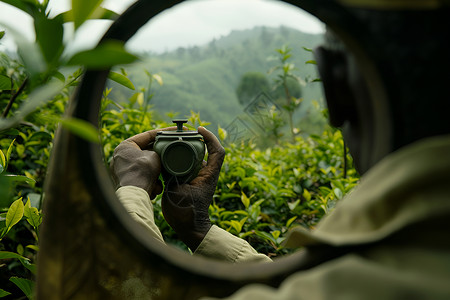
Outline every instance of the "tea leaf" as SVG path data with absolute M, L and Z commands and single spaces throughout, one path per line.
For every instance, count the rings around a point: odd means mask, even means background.
M 135 88 L 132 82 L 125 76 L 119 73 L 115 72 L 110 72 L 108 76 L 108 78 L 128 88 L 132 90 L 135 90 Z
M 300 199 L 296 200 L 296 201 L 292 203 L 290 202 L 287 203 L 290 210 L 293 211 L 298 205 L 300 203 Z
M 28 200 L 24 207 L 24 215 L 27 219 L 28 223 L 36 229 L 37 229 L 42 222 L 42 219 L 37 209 L 37 208 L 31 206 L 30 200 L 28 197 Z
M 24 253 L 24 249 L 22 245 L 20 244 L 19 243 L 16 250 L 19 255 L 23 255 Z
M 143 106 L 144 100 L 144 94 L 141 92 L 137 94 L 137 102 L 139 106 Z
M 250 204 L 250 199 L 243 193 L 245 192 L 242 192 L 241 199 L 242 203 L 244 204 L 245 208 L 248 208 Z
M 304 189 L 303 193 L 303 197 L 304 197 L 306 201 L 310 201 L 311 200 L 311 196 L 310 192 L 306 189 Z
M 291 218 L 286 222 L 286 227 L 288 227 L 288 229 L 293 222 L 294 221 L 297 219 L 297 216 L 295 216 Z
M 161 87 L 163 85 L 163 81 L 161 76 L 158 74 L 154 74 L 152 75 L 153 79 L 155 79 Z
M 3 178 L 13 182 L 27 182 L 29 184 L 34 184 L 36 181 L 33 179 L 25 176 L 19 175 L 13 175 L 7 174 L 9 175 L 4 175 L 4 177 Z
M 6 158 L 2 150 L 0 150 L 0 174 L 4 172 L 5 170 L 6 172 L 6 167 L 7 161 L 6 163 Z
M 223 141 L 226 139 L 227 135 L 227 131 L 219 125 L 218 128 L 218 132 L 219 138 L 222 142 Z
M 29 260 L 30 259 L 24 258 L 19 258 L 19 260 L 24 267 L 29 270 L 34 274 L 36 274 L 36 269 L 37 271 L 36 264 L 32 264 Z
M 7 213 L 5 222 L 6 228 L 10 229 L 22 219 L 24 211 L 24 205 L 22 199 L 23 198 L 20 198 L 12 203 Z
M 93 49 L 80 52 L 74 55 L 67 63 L 69 65 L 81 65 L 91 69 L 103 69 L 111 67 L 115 65 L 128 64 L 133 62 L 138 59 L 136 56 L 129 53 L 125 50 L 122 43 L 118 42 L 108 41 L 110 42 L 105 42 Z
M 75 27 L 75 30 L 79 28 L 90 16 L 100 4 L 103 0 L 72 0 L 72 14 Z
M 6 291 L 2 289 L 0 289 L 0 298 L 4 297 L 11 294 L 11 293 Z
M 340 199 L 343 197 L 343 193 L 341 189 L 337 188 L 336 187 L 333 191 L 337 198 Z
M 0 260 L 3 259 L 9 259 L 13 258 L 20 259 L 28 259 L 16 253 L 7 251 L 0 251 Z
M 26 296 L 28 299 L 32 299 L 34 284 L 34 282 L 30 280 L 22 278 L 16 277 L 11 277 L 9 280 L 14 283 L 17 287 L 19 287 Z
M 277 231 L 272 231 L 271 233 L 275 240 L 277 240 L 279 237 L 281 233 L 279 230 L 275 230 Z
M 242 229 L 242 224 L 239 222 L 235 220 L 232 220 L 231 219 L 230 224 L 232 227 L 236 232 L 236 233 L 240 233 Z
M 92 13 L 89 17 L 89 19 L 101 19 L 112 20 L 116 19 L 119 15 L 113 11 L 110 10 L 99 6 Z M 60 14 L 56 17 L 54 18 L 59 18 L 61 19 L 65 22 L 74 22 L 73 10 L 69 10 Z
M 35 245 L 28 245 L 25 247 L 33 250 L 37 252 L 39 251 L 39 247 Z
M 7 163 L 10 159 L 10 157 L 12 150 L 13 147 L 12 147 L 15 141 L 15 138 L 11 143 L 9 147 L 8 148 L 6 156 L 6 161 Z

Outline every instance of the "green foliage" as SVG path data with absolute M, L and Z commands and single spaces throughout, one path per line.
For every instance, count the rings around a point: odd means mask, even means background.
M 344 178 L 344 146 L 340 131 L 328 127 L 319 135 L 297 136 L 294 142 L 283 141 L 276 145 L 270 136 L 256 136 L 253 141 L 227 144 L 227 134 L 226 129 L 219 127 L 219 136 L 226 145 L 227 153 L 222 170 L 213 203 L 210 208 L 211 221 L 232 233 L 248 240 L 259 252 L 274 256 L 291 252 L 280 245 L 286 236 L 287 231 L 294 226 L 301 226 L 312 229 L 324 215 L 332 210 L 336 202 L 340 199 L 356 185 L 358 177 L 354 169 L 350 169 Z M 150 84 L 148 88 L 134 94 L 127 102 L 116 103 L 112 98 L 111 88 L 105 91 L 102 111 L 102 143 L 105 156 L 105 163 L 109 164 L 114 148 L 124 139 L 149 129 L 165 127 L 171 124 L 159 120 L 153 109 L 144 110 L 146 95 L 152 95 Z M 185 248 L 178 240 L 176 234 L 164 220 L 161 208 L 161 195 L 153 201 L 156 222 L 167 242 Z M 190 115 L 182 115 L 189 120 L 188 128 L 208 125 L 201 119 L 200 114 L 192 111 Z M 259 140 L 269 141 L 264 148 L 259 148 L 255 142 Z M 171 114 L 170 119 L 178 116 Z M 151 97 L 147 105 L 151 106 Z M 351 156 L 345 158 L 351 162 Z
M 22 290 L 22 291 L 28 299 L 32 299 L 33 294 L 34 282 L 30 280 L 23 278 L 15 277 L 11 277 L 10 280 L 12 282 Z
M 277 72 L 277 77 L 275 78 L 276 88 L 274 94 L 278 102 L 281 102 L 283 110 L 287 112 L 288 118 L 289 132 L 293 141 L 295 138 L 294 122 L 293 117 L 294 113 L 299 107 L 303 99 L 299 99 L 301 92 L 300 84 L 303 80 L 299 77 L 295 75 L 294 71 L 296 70 L 295 64 L 291 63 L 292 54 L 291 53 L 292 49 L 285 45 L 285 46 L 275 50 L 279 53 L 278 64 L 269 71 L 269 73 Z
M 343 178 L 343 144 L 340 132 L 328 127 L 321 135 L 304 137 L 297 136 L 294 142 L 284 142 L 260 148 L 253 142 L 229 144 L 226 149 L 227 153 L 210 213 L 212 222 L 225 229 L 247 240 L 260 252 L 273 256 L 289 253 L 282 245 L 288 230 L 294 226 L 313 228 L 324 215 L 333 209 L 335 203 L 357 183 L 357 175 L 353 169 L 349 169 L 347 178 Z M 4 246 L 1 258 L 17 272 L 10 274 L 28 280 L 33 280 L 34 264 L 39 227 L 42 221 L 40 202 L 44 177 L 54 132 L 61 117 L 71 84 L 52 101 L 28 117 L 34 126 L 19 126 L 0 139 L 2 175 L 6 175 L 6 168 L 17 174 L 15 179 L 26 178 L 31 182 L 15 181 L 11 187 L 16 191 L 14 202 L 3 202 L 4 214 L 1 230 Z M 147 130 L 171 125 L 160 118 L 152 108 L 155 82 L 157 87 L 163 83 L 160 75 L 146 72 L 147 86 L 135 91 L 129 99 L 114 101 L 110 89 L 105 89 L 101 112 L 101 141 L 107 166 L 116 146 L 124 139 Z M 161 195 L 154 200 L 155 221 L 168 242 L 183 247 L 163 217 L 161 209 Z M 181 116 L 189 119 L 189 127 L 207 126 L 198 113 L 192 112 Z M 12 280 L 27 293 L 29 281 Z M 32 236 L 24 241 L 17 240 L 18 232 L 28 232 Z M 221 127 L 219 136 L 226 144 L 227 132 Z M 75 122 L 73 132 L 85 129 Z M 78 76 L 74 74 L 66 79 L 71 82 Z M 261 135 L 255 139 L 271 140 Z M 5 293 L 11 291 L 11 287 L 5 288 Z M 126 72 L 122 70 L 121 75 L 126 77 Z M 178 116 L 174 114 L 167 117 L 172 118 Z M 27 199 L 25 205 L 22 199 Z
M 291 62 L 299 68 L 297 75 L 308 82 L 310 77 L 316 78 L 316 70 L 315 66 L 303 64 L 312 58 L 312 53 L 303 50 L 302 46 L 313 48 L 321 42 L 321 35 L 308 34 L 289 28 L 256 27 L 248 30 L 235 30 L 228 35 L 212 41 L 208 45 L 183 48 L 162 54 L 148 53 L 140 53 L 141 61 L 134 67 L 128 69 L 130 78 L 136 86 L 145 85 L 142 81 L 142 70 L 149 69 L 161 75 L 164 79 L 164 86 L 155 87 L 153 103 L 155 110 L 161 113 L 161 117 L 170 122 L 165 116 L 167 112 L 178 112 L 182 114 L 189 114 L 190 110 L 202 112 L 202 117 L 211 122 L 215 129 L 218 125 L 225 126 L 234 120 L 238 114 L 243 113 L 244 106 L 240 105 L 236 92 L 242 76 L 249 71 L 265 74 L 271 84 L 276 74 L 266 74 L 268 70 L 274 66 L 274 61 L 269 59 L 281 45 L 288 43 L 293 50 Z M 320 101 L 321 95 L 320 86 L 312 84 L 303 90 L 305 110 L 299 109 L 297 119 L 303 118 L 310 101 L 315 99 Z M 112 92 L 115 97 L 121 92 L 128 97 L 133 92 L 116 88 Z
M 115 65 L 124 64 L 128 64 L 134 62 L 137 58 L 136 56 L 129 53 L 125 50 L 123 44 L 119 42 L 115 41 L 108 41 L 99 45 L 93 49 L 80 52 L 74 55 L 67 63 L 68 66 L 75 65 L 83 65 L 88 68 L 95 69 L 103 69 Z
M 5 220 L 5 227 L 4 227 L 1 235 L 0 236 L 0 241 L 10 230 L 10 229 L 22 219 L 24 210 L 24 205 L 22 201 L 22 197 L 12 203 L 7 212 Z
M 277 32 L 267 28 L 254 29 L 264 43 L 248 38 L 248 32 L 234 32 L 226 39 L 221 39 L 201 48 L 179 49 L 177 56 L 167 53 L 156 57 L 163 60 L 164 69 L 155 64 L 151 73 L 143 66 L 144 75 L 137 76 L 137 68 L 110 72 L 111 85 L 105 89 L 101 110 L 100 132 L 85 121 L 63 117 L 67 102 L 82 73 L 82 69 L 67 68 L 72 65 L 81 65 L 92 68 L 107 67 L 134 61 L 137 57 L 126 52 L 122 44 L 108 42 L 91 49 L 67 57 L 63 55 L 67 46 L 64 38 L 67 22 L 74 22 L 76 31 L 88 18 L 115 18 L 116 14 L 101 7 L 101 1 L 72 1 L 72 9 L 52 18 L 48 15 L 47 1 L 11 0 L 0 0 L 25 12 L 33 18 L 37 41 L 28 41 L 6 26 L 6 32 L 15 36 L 19 49 L 19 58 L 16 60 L 0 53 L 0 107 L 5 107 L 0 123 L 0 254 L 0 296 L 32 297 L 40 225 L 42 221 L 41 203 L 44 197 L 42 189 L 54 136 L 59 125 L 88 140 L 100 142 L 108 165 L 115 147 L 124 139 L 147 130 L 171 125 L 170 120 L 176 117 L 188 117 L 190 128 L 209 125 L 203 118 L 225 126 L 231 117 L 221 119 L 222 112 L 234 117 L 238 112 L 234 92 L 241 74 L 253 69 L 248 66 L 261 65 L 257 72 L 264 72 L 268 69 L 267 54 L 282 43 L 280 37 L 302 41 L 293 31 L 285 28 Z M 227 146 L 227 153 L 210 212 L 211 222 L 249 241 L 258 251 L 273 256 L 289 253 L 281 246 L 287 231 L 294 226 L 313 228 L 356 183 L 358 179 L 354 169 L 347 170 L 347 177 L 343 176 L 343 144 L 340 132 L 328 127 L 315 136 L 298 135 L 290 142 L 279 139 L 280 129 L 286 121 L 276 110 L 269 109 L 271 132 L 259 132 L 255 139 L 278 143 L 257 145 L 254 140 L 249 142 L 228 143 L 226 129 L 219 127 L 219 136 Z M 168 242 L 182 247 L 175 234 L 164 219 L 161 210 L 161 195 L 154 199 L 155 221 Z M 281 82 L 295 70 L 288 61 L 291 57 L 287 47 L 278 52 L 282 57 Z M 157 114 L 165 104 L 175 109 L 165 115 Z M 319 102 L 313 112 L 322 111 Z M 311 65 L 310 58 L 301 60 Z M 147 61 L 155 63 L 154 56 Z M 295 87 L 287 87 L 294 93 Z M 250 49 L 265 49 L 259 52 Z
M 0 106 L 3 110 L 0 120 L 0 203 L 0 280 L 1 284 L 0 297 L 8 296 L 20 298 L 20 291 L 31 300 L 35 268 L 34 263 L 38 249 L 37 244 L 39 227 L 42 221 L 42 217 L 40 208 L 43 197 L 42 189 L 55 131 L 59 124 L 81 137 L 91 141 L 99 141 L 98 131 L 91 125 L 82 120 L 62 118 L 71 91 L 78 83 L 83 70 L 72 67 L 80 65 L 87 67 L 109 67 L 134 61 L 136 57 L 126 52 L 122 44 L 114 42 L 106 42 L 93 49 L 67 56 L 64 36 L 71 27 L 63 25 L 68 22 L 75 22 L 75 32 L 87 19 L 98 18 L 116 18 L 116 14 L 101 7 L 102 1 L 73 1 L 74 8 L 54 17 L 49 17 L 48 0 L 40 1 L 18 0 L 0 0 L 25 12 L 32 18 L 36 35 L 36 41 L 29 41 L 14 29 L 6 24 L 1 24 L 7 30 L 0 32 L 0 38 L 7 34 L 14 38 L 18 47 L 18 59 L 13 59 L 0 52 Z M 112 73 L 111 78 L 120 84 L 131 88 L 130 83 L 120 75 Z M 27 199 L 25 205 L 22 199 Z
M 295 100 L 301 97 L 302 95 L 302 88 L 299 82 L 299 80 L 291 77 L 287 77 L 285 80 L 285 87 L 284 84 L 276 84 L 274 89 L 272 93 L 272 98 L 276 99 L 277 103 L 281 105 L 286 107 L 287 110 L 294 110 L 298 108 L 298 105 L 293 107 L 286 106 L 286 87 L 289 92 L 289 95 Z
M 0 90 L 11 90 L 11 82 L 10 78 L 4 75 L 0 75 Z
M 132 90 L 135 90 L 135 88 L 132 82 L 123 74 L 122 74 L 115 72 L 110 72 L 108 76 L 108 78 Z
M 270 90 L 270 84 L 265 74 L 258 72 L 247 72 L 242 76 L 236 91 L 237 96 L 240 104 L 244 106 L 248 104 L 257 96 L 262 92 L 268 93 Z
M 61 118 L 60 122 L 62 126 L 70 131 L 74 134 L 86 140 L 91 142 L 98 143 L 99 141 L 98 133 L 95 127 L 90 123 L 86 121 L 74 118 Z
M 39 211 L 36 207 L 32 207 L 30 201 L 29 197 L 28 200 L 24 207 L 23 215 L 25 216 L 27 221 L 33 228 L 36 233 L 36 241 L 37 239 L 38 233 L 38 229 L 40 225 L 42 222 L 42 217 Z
M 42 216 L 40 211 L 37 206 L 39 201 L 33 201 L 33 207 L 29 196 L 25 205 L 22 196 L 15 200 L 8 206 L 9 201 L 14 193 L 10 192 L 13 190 L 19 195 L 26 191 L 26 186 L 30 187 L 34 187 L 36 182 L 32 177 L 30 172 L 22 170 L 27 176 L 7 174 L 7 168 L 11 166 L 17 167 L 17 161 L 10 159 L 18 154 L 23 155 L 26 150 L 19 147 L 22 144 L 17 144 L 14 150 L 15 138 L 9 146 L 5 156 L 4 151 L 0 151 L 3 169 L 0 173 L 0 184 L 2 187 L 2 196 L 0 203 L 0 242 L 0 261 L 3 266 L 8 266 L 8 272 L 1 272 L 1 283 L 8 279 L 8 274 L 14 274 L 22 276 L 20 277 L 14 276 L 9 278 L 10 282 L 20 288 L 30 300 L 31 299 L 33 283 L 32 281 L 23 277 L 33 278 L 36 271 L 36 267 L 34 263 L 37 246 L 39 227 L 42 221 Z M 6 296 L 10 294 L 10 291 L 1 290 L 0 295 Z M 46 147 L 40 143 L 34 145 L 40 148 Z M 16 264 L 13 259 L 17 259 L 22 267 Z M 31 197 L 35 198 L 36 196 L 30 193 Z M 25 234 L 26 238 L 21 238 Z M 23 244 L 27 245 L 24 249 Z M 8 290 L 12 287 L 7 286 Z
M 297 137 L 294 143 L 287 142 L 262 150 L 257 148 L 255 143 L 248 143 L 232 144 L 226 149 L 227 153 L 220 177 L 214 202 L 210 209 L 210 214 L 214 223 L 241 237 L 246 239 L 260 252 L 275 256 L 289 252 L 280 245 L 285 238 L 288 230 L 294 226 L 302 226 L 306 228 L 313 228 L 324 215 L 332 210 L 336 202 L 356 185 L 358 177 L 354 169 L 350 170 L 347 178 L 343 178 L 343 146 L 342 137 L 339 131 L 329 128 L 319 136 Z M 345 159 L 351 160 L 349 156 Z
M 24 206 L 22 197 L 13 202 L 7 211 L 4 221 L 0 227 L 0 241 L 4 238 L 9 235 L 10 231 L 14 227 L 19 227 L 9 241 L 3 243 L 2 249 L 12 242 L 18 242 L 14 252 L 8 251 L 0 251 L 0 260 L 3 264 L 8 263 L 8 269 L 14 273 L 22 275 L 21 277 L 11 276 L 8 280 L 15 285 L 31 300 L 33 290 L 34 282 L 29 279 L 34 279 L 34 275 L 36 272 L 36 266 L 33 262 L 36 258 L 36 254 L 37 248 L 36 244 L 38 239 L 37 236 L 39 227 L 42 221 L 41 212 L 35 207 L 31 207 L 30 198 Z M 24 248 L 17 237 L 17 233 L 22 231 L 27 228 L 35 236 L 35 240 Z M 6 296 L 11 293 L 1 289 L 0 295 Z M 26 220 L 31 226 L 31 230 L 22 222 Z M 3 277 L 10 272 L 1 274 L 2 280 L 7 279 Z M 16 259 L 20 262 L 21 268 L 15 262 Z M 23 276 L 31 278 L 23 278 Z
M 100 5 L 102 1 L 103 0 L 72 0 L 72 14 L 75 27 L 76 28 L 80 27 L 89 17 Z
M 2 289 L 0 289 L 0 298 L 4 297 L 11 294 L 11 293 L 6 291 Z
M 75 53 L 69 58 L 63 55 L 66 46 L 64 36 L 70 27 L 63 27 L 64 23 L 71 21 L 75 22 L 75 32 L 88 18 L 103 18 L 107 17 L 114 18 L 114 14 L 109 12 L 101 7 L 102 0 L 90 1 L 82 1 L 76 0 L 72 1 L 73 6 L 71 10 L 52 18 L 49 16 L 48 1 L 8 0 L 0 0 L 19 9 L 30 15 L 33 20 L 34 27 L 36 34 L 36 42 L 29 41 L 14 29 L 5 24 L 6 31 L 14 37 L 18 47 L 18 53 L 20 57 L 19 67 L 26 70 L 26 76 L 21 78 L 20 88 L 15 90 L 16 84 L 8 85 L 7 81 L 14 82 L 15 70 L 2 65 L 0 85 L 2 90 L 11 90 L 11 96 L 0 123 L 0 130 L 2 130 L 16 126 L 40 106 L 51 100 L 66 87 L 64 73 L 68 72 L 70 66 L 81 65 L 90 68 L 109 67 L 120 64 L 125 64 L 135 61 L 137 57 L 125 51 L 121 43 L 112 41 L 106 41 L 93 49 Z M 18 111 L 12 118 L 6 119 L 8 113 L 16 102 L 24 101 Z

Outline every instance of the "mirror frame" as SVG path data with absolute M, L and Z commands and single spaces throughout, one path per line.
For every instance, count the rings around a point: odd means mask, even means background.
M 75 137 L 76 143 L 76 159 L 82 163 L 80 167 L 86 183 L 97 207 L 107 224 L 136 255 L 143 258 L 148 267 L 170 275 L 181 282 L 208 285 L 212 289 L 221 285 L 228 285 L 227 292 L 217 292 L 218 295 L 225 295 L 247 284 L 257 282 L 277 286 L 292 273 L 309 269 L 346 251 L 337 247 L 323 249 L 319 247 L 313 251 L 302 251 L 279 258 L 273 264 L 231 264 L 193 256 L 172 247 L 162 247 L 160 243 L 145 234 L 144 230 L 131 218 L 117 199 L 109 174 L 103 163 L 103 155 L 100 145 Z M 286 2 L 308 12 L 323 22 L 342 39 L 349 49 L 355 52 L 364 69 L 369 70 L 367 74 L 372 80 L 371 90 L 378 90 L 377 94 L 383 93 L 382 84 L 368 55 L 371 43 L 364 27 L 347 8 L 332 0 L 287 0 Z M 125 42 L 153 17 L 165 10 L 185 1 L 163 0 L 139 0 L 132 5 L 113 23 L 100 42 L 112 39 Z M 71 101 L 70 110 L 73 117 L 85 120 L 98 127 L 100 106 L 109 70 L 87 70 Z

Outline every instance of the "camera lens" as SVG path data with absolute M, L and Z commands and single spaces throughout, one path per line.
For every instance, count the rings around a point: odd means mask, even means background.
M 161 156 L 163 165 L 166 170 L 171 174 L 175 176 L 182 176 L 187 174 L 192 171 L 195 166 L 196 162 L 196 150 L 191 144 L 181 141 L 176 141 L 167 145 L 162 151 Z

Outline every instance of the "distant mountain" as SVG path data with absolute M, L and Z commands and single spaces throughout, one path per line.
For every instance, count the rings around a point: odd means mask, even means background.
M 154 96 L 151 103 L 160 116 L 164 116 L 168 112 L 179 112 L 181 117 L 189 115 L 191 110 L 200 112 L 202 120 L 211 122 L 215 129 L 219 123 L 223 128 L 237 116 L 243 113 L 243 108 L 239 103 L 235 92 L 241 77 L 246 72 L 254 71 L 266 73 L 278 63 L 276 50 L 285 45 L 291 47 L 292 61 L 298 70 L 294 72 L 303 79 L 316 79 L 317 73 L 314 65 L 304 63 L 312 59 L 312 53 L 304 50 L 303 47 L 313 48 L 323 41 L 321 35 L 308 34 L 286 27 L 273 28 L 267 27 L 256 27 L 249 30 L 232 31 L 229 35 L 214 40 L 202 47 L 179 48 L 173 51 L 162 54 L 142 54 L 145 58 L 143 62 L 129 71 L 130 79 L 138 86 L 147 86 L 147 78 L 144 69 L 153 74 L 157 72 L 162 78 L 164 83 L 162 87 L 154 83 Z M 306 103 L 322 98 L 318 83 L 310 83 L 304 89 L 303 95 Z M 276 74 L 267 75 L 269 80 L 273 83 Z M 131 96 L 130 91 L 121 90 L 120 94 L 127 93 Z

